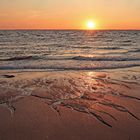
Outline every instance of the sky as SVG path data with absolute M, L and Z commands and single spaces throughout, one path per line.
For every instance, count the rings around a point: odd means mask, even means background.
M 140 29 L 140 0 L 0 0 L 0 29 L 86 29 L 86 22 L 90 20 L 94 21 L 96 24 L 96 29 Z

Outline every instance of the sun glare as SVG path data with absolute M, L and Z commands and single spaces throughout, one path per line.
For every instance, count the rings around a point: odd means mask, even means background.
M 95 22 L 91 21 L 88 21 L 86 25 L 88 29 L 95 29 L 96 27 L 96 26 Z

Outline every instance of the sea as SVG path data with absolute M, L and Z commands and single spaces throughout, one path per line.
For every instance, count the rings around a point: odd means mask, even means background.
M 128 30 L 0 30 L 0 70 L 24 70 L 37 71 L 35 70 L 43 71 L 52 70 L 50 71 L 63 70 L 106 70 L 110 69 L 131 68 L 140 66 L 140 31 Z

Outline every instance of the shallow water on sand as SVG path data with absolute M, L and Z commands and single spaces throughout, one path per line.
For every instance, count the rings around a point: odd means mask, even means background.
M 71 71 L 67 72 L 13 72 L 4 71 L 0 73 L 0 104 L 6 106 L 12 113 L 16 112 L 16 108 L 13 104 L 21 100 L 26 97 L 31 97 L 36 98 L 46 104 L 50 106 L 50 108 L 56 112 L 56 114 L 62 115 L 58 107 L 62 107 L 70 109 L 78 112 L 90 115 L 97 120 L 102 124 L 109 127 L 113 127 L 112 121 L 115 122 L 119 121 L 117 116 L 115 116 L 114 112 L 118 112 L 126 114 L 132 119 L 132 118 L 138 122 L 140 118 L 138 108 L 139 108 L 140 96 L 139 92 L 140 88 L 140 75 L 135 71 L 130 71 L 133 69 L 128 69 L 126 75 L 126 71 L 120 72 L 113 71 L 111 72 L 103 71 L 105 72 L 95 72 L 91 71 L 85 72 L 75 72 Z M 133 109 L 131 105 L 134 107 Z

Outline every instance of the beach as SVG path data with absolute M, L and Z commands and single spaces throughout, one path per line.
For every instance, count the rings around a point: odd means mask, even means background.
M 139 140 L 140 136 L 139 132 L 140 128 L 140 93 L 139 95 L 140 87 L 140 77 L 139 73 L 140 69 L 139 67 L 115 70 L 93 71 L 47 71 L 35 71 L 1 70 L 0 73 L 0 121 L 0 140 L 59 140 L 63 139 L 74 140 L 86 140 L 84 139 L 93 140 L 93 139 L 100 140 Z
M 0 30 L 0 140 L 139 140 L 140 138 L 140 81 L 140 50 L 139 46 L 140 42 L 140 31 L 131 30 L 116 30 L 112 31 L 108 30 L 103 31 L 97 30 L 44 30 L 5 30 L 7 31 Z

